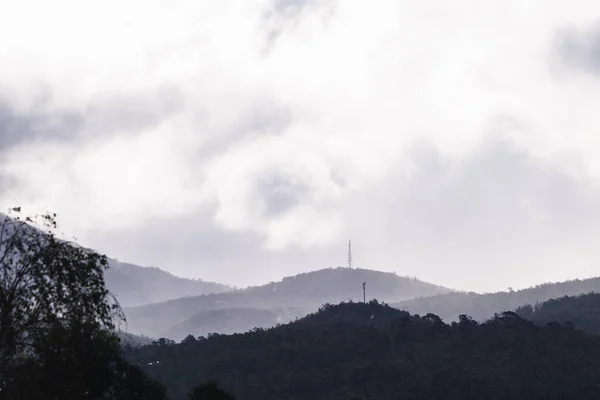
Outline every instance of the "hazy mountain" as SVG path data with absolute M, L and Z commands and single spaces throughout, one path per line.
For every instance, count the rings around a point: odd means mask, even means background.
M 110 268 L 105 272 L 105 281 L 108 289 L 115 295 L 122 306 L 133 306 L 151 303 L 156 303 L 181 297 L 223 292 L 231 290 L 229 286 L 197 279 L 188 279 L 175 276 L 156 267 L 144 267 L 109 259 Z
M 118 300 L 121 306 L 133 306 L 164 301 L 169 299 L 228 291 L 233 288 L 225 285 L 196 279 L 188 279 L 175 276 L 156 267 L 143 267 L 108 258 L 110 268 L 105 272 L 104 276 L 107 287 Z M 8 241 L 19 221 L 16 217 L 0 213 L 0 228 L 4 228 L 3 244 Z M 31 232 L 31 234 L 41 234 L 39 222 L 45 220 L 34 217 L 29 221 L 23 216 L 21 221 L 28 221 L 19 228 L 24 232 Z
M 424 315 L 432 313 L 437 315 L 447 322 L 458 319 L 460 314 L 466 314 L 479 321 L 483 321 L 498 312 L 513 310 L 525 304 L 532 304 L 566 296 L 572 296 L 590 292 L 600 292 L 600 278 L 591 278 L 583 280 L 573 280 L 557 283 L 548 283 L 517 291 L 507 291 L 492 293 L 480 294 L 472 292 L 455 292 L 426 297 L 416 298 L 392 304 L 395 307 L 415 314 Z
M 248 324 L 243 310 L 234 311 L 238 309 L 270 310 L 275 316 L 276 321 L 303 316 L 326 303 L 335 303 L 348 300 L 363 301 L 362 283 L 366 282 L 366 299 L 376 298 L 382 301 L 391 302 L 419 296 L 424 296 L 450 292 L 450 289 L 418 280 L 414 278 L 402 277 L 389 273 L 363 269 L 330 268 L 287 277 L 281 281 L 224 293 L 181 298 L 160 303 L 129 308 L 125 309 L 130 331 L 155 336 L 169 332 L 179 338 L 183 333 L 183 327 L 192 331 L 223 333 L 221 322 L 215 322 L 213 326 L 210 319 L 203 313 L 210 310 L 226 309 L 230 313 L 227 327 L 237 327 L 239 332 L 247 330 Z M 196 315 L 196 319 L 188 320 Z M 202 321 L 202 326 L 197 325 Z
M 230 309 L 216 309 L 200 312 L 160 333 L 159 337 L 164 337 L 179 341 L 191 334 L 195 337 L 206 336 L 213 333 L 226 334 L 230 334 L 249 331 L 255 328 L 269 328 L 282 323 L 286 323 L 294 320 L 300 316 L 305 316 L 308 312 L 305 308 L 281 308 L 267 309 L 247 308 L 242 307 Z

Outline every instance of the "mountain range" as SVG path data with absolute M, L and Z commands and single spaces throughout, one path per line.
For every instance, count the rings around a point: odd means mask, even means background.
M 591 292 L 600 292 L 600 277 L 581 280 L 579 279 L 553 283 L 547 283 L 516 291 L 505 291 L 481 294 L 473 292 L 462 292 L 458 291 L 431 296 L 424 296 L 394 303 L 393 307 L 408 311 L 414 314 L 424 315 L 431 313 L 437 315 L 445 321 L 449 322 L 457 320 L 461 314 L 468 315 L 478 321 L 483 321 L 491 317 L 496 313 L 506 311 L 511 311 L 526 304 L 534 305 L 552 299 L 568 296 L 573 296 Z
M 419 296 L 428 296 L 452 292 L 449 288 L 390 273 L 364 269 L 338 268 L 330 268 L 300 274 L 263 285 L 219 293 L 196 296 L 190 296 L 158 303 L 125 308 L 129 332 L 157 337 L 165 337 L 178 340 L 189 334 L 202 335 L 210 333 L 230 333 L 247 331 L 255 327 L 270 327 L 280 323 L 292 321 L 318 309 L 323 304 L 350 300 L 363 301 L 362 283 L 366 283 L 366 300 L 376 298 L 382 301 L 395 302 Z

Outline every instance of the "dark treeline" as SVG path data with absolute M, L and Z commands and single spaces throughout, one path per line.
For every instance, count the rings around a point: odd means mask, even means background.
M 570 325 L 550 324 L 542 326 L 522 318 L 514 312 L 501 313 L 481 324 L 464 315 L 456 322 L 447 324 L 433 314 L 424 316 L 412 315 L 373 301 L 367 304 L 351 303 L 323 306 L 320 311 L 295 322 L 268 330 L 258 329 L 248 333 L 195 338 L 190 336 L 179 344 L 166 340 L 160 340 L 149 346 L 126 349 L 126 358 L 166 385 L 173 400 L 186 399 L 186 389 L 196 382 L 214 378 L 240 399 L 478 399 L 600 399 L 600 338 L 575 329 Z

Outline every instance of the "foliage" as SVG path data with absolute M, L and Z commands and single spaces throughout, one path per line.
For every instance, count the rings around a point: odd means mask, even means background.
M 209 381 L 193 388 L 189 393 L 189 400 L 235 400 L 234 396 L 225 390 L 220 387 L 217 382 L 213 381 Z
M 55 215 L 43 215 L 37 218 L 28 218 L 22 219 L 19 215 L 20 209 L 16 208 L 0 221 L 0 365 L 5 366 L 11 365 L 17 358 L 30 354 L 49 328 L 62 320 L 85 321 L 109 329 L 114 328 L 114 318 L 121 316 L 118 304 L 112 301 L 104 285 L 103 273 L 107 266 L 106 258 L 69 242 L 58 240 L 52 230 L 56 228 Z M 36 222 L 40 229 L 33 226 Z
M 165 388 L 145 375 L 138 367 L 129 364 L 122 357 L 120 342 L 114 327 L 123 317 L 119 306 L 105 287 L 103 274 L 107 267 L 106 258 L 92 251 L 55 237 L 55 215 L 43 215 L 37 218 L 20 218 L 18 207 L 0 221 L 0 399 L 65 399 L 85 399 L 166 400 Z
M 78 399 L 167 400 L 165 387 L 147 377 L 140 368 L 127 363 L 121 356 L 121 346 L 117 337 L 109 331 L 93 325 L 69 322 L 69 325 L 58 324 L 53 327 L 42 340 L 36 343 L 36 358 L 28 358 L 7 374 L 8 384 L 3 394 L 9 399 L 17 399 L 44 400 L 49 398 L 62 399 Z
M 126 358 L 141 366 L 152 376 L 165 384 L 174 400 L 186 399 L 188 388 L 207 379 L 217 379 L 225 388 L 243 399 L 482 399 L 600 399 L 600 338 L 556 325 L 540 326 L 523 319 L 513 312 L 499 313 L 483 324 L 461 314 L 458 322 L 446 324 L 436 315 L 412 315 L 375 302 L 367 304 L 351 303 L 324 306 L 320 311 L 295 322 L 270 329 L 257 329 L 246 334 L 212 335 L 208 338 L 189 339 L 179 344 L 166 341 L 126 351 Z

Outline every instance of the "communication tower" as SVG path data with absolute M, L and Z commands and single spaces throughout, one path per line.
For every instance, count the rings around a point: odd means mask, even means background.
M 348 268 L 352 269 L 352 254 L 351 245 L 351 241 L 350 239 L 348 246 Z

